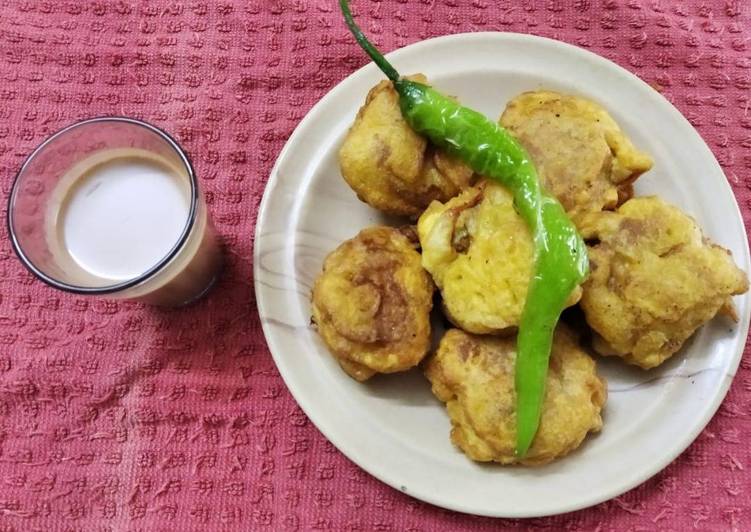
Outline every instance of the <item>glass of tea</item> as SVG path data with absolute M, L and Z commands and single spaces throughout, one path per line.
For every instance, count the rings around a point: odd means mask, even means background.
M 187 156 L 174 139 L 156 127 L 138 120 L 117 117 L 89 119 L 72 125 L 51 136 L 29 156 L 18 173 L 10 195 L 8 213 L 9 233 L 14 249 L 25 266 L 41 280 L 53 287 L 73 293 L 132 299 L 163 306 L 180 306 L 190 303 L 205 294 L 216 281 L 222 262 L 222 253 L 192 166 Z

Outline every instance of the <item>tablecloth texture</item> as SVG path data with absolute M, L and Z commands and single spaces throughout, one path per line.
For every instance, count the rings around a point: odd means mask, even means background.
M 52 132 L 76 120 L 99 115 L 124 115 L 145 119 L 175 135 L 193 158 L 215 222 L 228 248 L 228 265 L 221 281 L 207 299 L 187 309 L 163 312 L 134 303 L 98 301 L 56 292 L 33 279 L 13 256 L 3 223 L 0 237 L 0 531 L 321 530 L 406 531 L 460 530 L 751 530 L 751 446 L 751 361 L 748 354 L 719 413 L 690 449 L 659 475 L 629 493 L 594 508 L 562 516 L 529 520 L 496 520 L 453 513 L 419 502 L 378 482 L 341 455 L 306 418 L 287 391 L 274 366 L 259 325 L 252 285 L 252 245 L 257 209 L 272 163 L 294 128 L 317 100 L 366 61 L 344 28 L 334 0 L 136 1 L 0 1 L 0 184 L 6 197 L 16 170 L 29 152 Z M 741 0 L 354 0 L 366 30 L 387 51 L 433 36 L 472 31 L 516 31 L 557 38 L 595 51 L 636 73 L 670 99 L 703 135 L 725 170 L 749 224 L 751 215 L 751 3 Z

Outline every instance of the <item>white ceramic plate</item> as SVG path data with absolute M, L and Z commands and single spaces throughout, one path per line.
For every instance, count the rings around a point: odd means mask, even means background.
M 735 373 L 747 335 L 750 308 L 748 297 L 737 298 L 740 326 L 718 319 L 699 331 L 681 353 L 657 370 L 645 372 L 609 359 L 598 363 L 610 386 L 603 433 L 589 438 L 577 452 L 548 466 L 535 469 L 474 464 L 449 443 L 450 424 L 442 405 L 430 393 L 428 382 L 416 371 L 377 378 L 370 384 L 358 384 L 342 372 L 310 325 L 309 293 L 325 256 L 344 240 L 353 237 L 361 228 L 387 220 L 358 200 L 340 176 L 336 153 L 368 90 L 384 77 L 370 64 L 340 83 L 310 111 L 285 146 L 269 179 L 256 226 L 254 275 L 258 306 L 268 344 L 278 368 L 295 399 L 317 427 L 345 455 L 380 480 L 412 496 L 446 508 L 474 514 L 511 517 L 540 516 L 571 511 L 599 503 L 635 487 L 666 466 L 693 441 L 718 408 Z M 749 259 L 748 242 L 737 204 L 721 169 L 705 143 L 678 111 L 644 82 L 609 61 L 581 49 L 552 40 L 515 34 L 478 33 L 443 37 L 412 45 L 388 56 L 403 74 L 423 72 L 437 89 L 496 120 L 509 98 L 523 91 L 546 88 L 583 95 L 603 104 L 638 145 L 654 155 L 655 168 L 637 182 L 637 194 L 657 193 L 695 217 L 710 238 L 732 250 L 736 262 L 748 271 Z

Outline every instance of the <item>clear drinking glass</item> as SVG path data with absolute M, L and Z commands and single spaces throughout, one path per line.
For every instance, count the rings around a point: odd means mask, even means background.
M 27 159 L 16 176 L 9 200 L 8 215 L 9 233 L 14 249 L 25 266 L 49 286 L 73 293 L 133 299 L 157 305 L 178 306 L 189 303 L 205 294 L 215 282 L 222 263 L 222 253 L 191 163 L 176 141 L 155 126 L 133 119 L 116 117 L 85 120 L 63 129 L 41 144 Z

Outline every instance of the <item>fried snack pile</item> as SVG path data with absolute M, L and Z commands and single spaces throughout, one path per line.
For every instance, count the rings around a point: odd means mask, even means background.
M 507 464 L 519 462 L 526 465 L 540 465 L 565 455 L 577 448 L 589 432 L 598 432 L 602 426 L 601 412 L 607 396 L 605 382 L 596 375 L 594 360 L 579 347 L 574 335 L 561 324 L 557 329 L 551 354 L 543 412 L 538 432 L 528 454 L 520 461 L 515 454 L 516 426 L 514 379 L 515 339 L 472 335 L 457 329 L 447 331 L 440 343 L 437 353 L 427 361 L 425 371 L 436 397 L 446 403 L 452 426 L 451 439 L 470 459 L 483 462 L 492 461 Z
M 626 202 L 618 210 L 591 221 L 585 230 L 586 236 L 599 238 L 599 243 L 590 249 L 591 275 L 585 286 L 581 305 L 588 323 L 596 333 L 594 347 L 600 354 L 620 356 L 626 361 L 646 369 L 657 366 L 677 352 L 686 340 L 702 325 L 721 311 L 733 312 L 731 296 L 747 292 L 749 285 L 746 274 L 735 265 L 729 252 L 705 238 L 694 220 L 657 197 L 639 197 Z
M 422 264 L 432 276 L 442 295 L 444 311 L 452 323 L 468 332 L 479 334 L 506 333 L 518 326 L 534 264 L 532 235 L 526 224 L 514 209 L 512 196 L 503 186 L 489 181 L 483 181 L 445 203 L 433 202 L 418 220 L 418 233 L 422 250 Z M 570 304 L 575 304 L 581 296 L 581 288 L 572 294 Z
M 545 188 L 555 195 L 576 223 L 582 214 L 614 208 L 632 195 L 632 183 L 643 173 L 652 167 L 652 160 L 648 155 L 635 148 L 606 110 L 590 100 L 548 91 L 536 91 L 521 94 L 509 102 L 500 120 L 501 125 L 509 130 L 529 152 Z
M 407 236 L 398 230 L 390 227 L 374 227 L 363 230 L 354 238 L 345 242 L 326 258 L 322 273 L 315 283 L 312 294 L 313 319 L 322 338 L 344 370 L 355 379 L 363 381 L 378 373 L 389 373 L 406 370 L 418 364 L 426 354 L 430 345 L 430 323 L 429 316 L 432 306 L 433 282 L 420 265 L 420 256 Z
M 417 220 L 417 234 L 378 225 L 364 230 L 329 255 L 312 292 L 312 315 L 320 335 L 345 372 L 361 382 L 378 373 L 400 372 L 418 366 L 430 349 L 430 315 L 435 285 L 440 289 L 443 313 L 458 329 L 449 329 L 422 367 L 436 397 L 445 404 L 452 424 L 451 439 L 468 457 L 476 461 L 531 465 L 545 464 L 576 449 L 590 432 L 598 432 L 603 424 L 601 413 L 606 401 L 606 382 L 596 374 L 595 362 L 580 345 L 580 337 L 559 323 L 552 350 L 540 426 L 528 454 L 521 460 L 516 454 L 515 337 L 535 264 L 531 230 L 515 210 L 511 194 L 501 185 L 481 178 L 473 187 L 471 169 L 435 148 L 411 130 L 402 116 L 392 83 L 383 81 L 371 90 L 339 153 L 342 175 L 362 201 L 385 213 Z M 729 252 L 706 239 L 692 218 L 654 196 L 631 199 L 634 181 L 653 165 L 650 157 L 635 147 L 603 107 L 586 99 L 545 91 L 524 93 L 510 101 L 500 121 L 529 151 L 546 189 L 557 196 L 589 244 L 590 279 L 570 297 L 570 305 L 580 304 L 593 335 L 592 348 L 603 355 L 615 355 L 643 368 L 653 368 L 676 353 L 697 329 L 718 314 L 735 317 L 732 296 L 749 290 L 747 275 L 735 265 Z
M 434 200 L 446 201 L 470 184 L 473 174 L 469 167 L 430 145 L 425 138 L 414 132 L 403 118 L 399 106 L 398 97 L 390 81 L 383 81 L 371 90 L 339 152 L 340 165 L 343 177 L 362 201 L 385 213 L 415 218 Z M 425 76 L 418 75 L 410 78 L 425 83 Z

